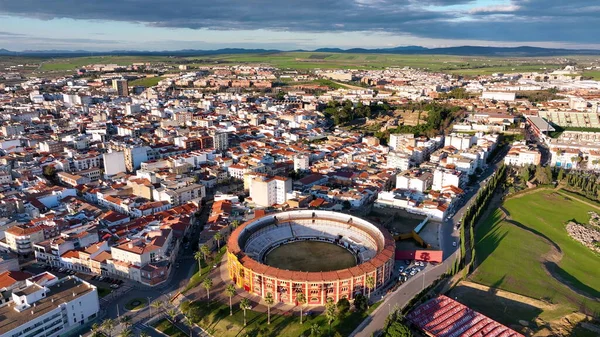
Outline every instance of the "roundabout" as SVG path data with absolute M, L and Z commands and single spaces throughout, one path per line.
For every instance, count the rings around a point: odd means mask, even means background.
M 295 210 L 268 215 L 248 221 L 236 229 L 228 240 L 227 249 L 227 266 L 229 278 L 239 287 L 251 294 L 265 298 L 269 293 L 277 303 L 297 305 L 296 297 L 300 293 L 304 294 L 308 305 L 323 305 L 329 297 L 336 302 L 343 298 L 352 299 L 359 293 L 367 294 L 385 286 L 393 274 L 395 243 L 393 237 L 384 229 L 363 219 L 347 214 L 327 211 L 311 210 Z

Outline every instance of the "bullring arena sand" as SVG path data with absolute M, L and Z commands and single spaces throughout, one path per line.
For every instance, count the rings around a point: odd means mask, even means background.
M 356 265 L 356 260 L 353 254 L 343 248 L 332 243 L 308 241 L 301 241 L 285 244 L 276 248 L 267 255 L 265 259 L 266 264 L 276 268 L 294 271 L 305 271 L 309 272 L 330 271 L 345 269 L 350 268 Z

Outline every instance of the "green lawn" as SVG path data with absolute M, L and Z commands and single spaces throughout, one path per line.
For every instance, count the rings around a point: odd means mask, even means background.
M 170 322 L 170 321 L 165 318 L 164 318 L 152 325 L 156 328 L 156 329 L 169 336 L 176 337 L 187 337 L 188 335 L 183 332 L 177 327 Z
M 587 212 L 591 210 L 590 206 L 585 205 L 574 198 L 565 196 L 551 190 L 540 191 L 506 201 L 504 207 L 510 212 L 511 218 L 526 227 L 525 229 L 500 220 L 500 210 L 496 212 L 476 229 L 476 254 L 479 265 L 470 278 L 475 282 L 557 304 L 557 309 L 549 315 L 559 315 L 579 310 L 584 307 L 595 312 L 600 312 L 600 303 L 592 298 L 600 298 L 600 280 L 597 273 L 600 268 L 600 257 L 569 237 L 565 229 L 565 223 L 572 218 L 580 222 L 588 222 Z M 548 239 L 559 247 L 562 253 L 553 252 L 551 244 Z M 580 295 L 587 294 L 589 298 Z
M 156 77 L 149 77 L 137 79 L 128 83 L 128 85 L 133 86 L 137 86 L 152 87 L 157 85 L 164 77 L 158 76 L 154 76 Z
M 315 337 L 328 336 L 328 325 L 324 315 L 317 315 L 310 317 L 305 317 L 302 326 L 299 321 L 299 313 L 280 315 L 271 315 L 271 324 L 267 325 L 267 314 L 250 310 L 246 310 L 247 326 L 243 326 L 244 318 L 243 312 L 238 306 L 234 306 L 234 315 L 229 317 L 229 305 L 213 302 L 209 306 L 205 301 L 191 303 L 192 310 L 197 310 L 197 316 L 202 318 L 197 323 L 214 336 L 232 337 L 237 336 L 284 336 L 289 337 L 306 336 L 310 334 L 310 328 L 312 324 L 319 324 L 321 333 Z M 363 321 L 365 317 L 379 306 L 381 301 L 370 307 L 366 313 L 351 313 L 341 320 L 336 320 L 331 324 L 332 334 L 337 331 L 343 336 L 347 336 Z M 310 309 L 305 306 L 305 312 Z

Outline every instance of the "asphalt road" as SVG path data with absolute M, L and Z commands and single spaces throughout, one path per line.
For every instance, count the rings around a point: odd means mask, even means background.
M 467 208 L 472 204 L 479 188 L 483 186 L 492 175 L 494 174 L 504 157 L 508 152 L 508 146 L 499 152 L 492 163 L 489 164 L 487 169 L 482 173 L 470 191 L 466 192 L 463 198 L 464 202 L 461 203 L 453 216 L 449 219 L 445 219 L 441 227 L 440 243 L 441 247 L 444 252 L 444 262 L 436 266 L 428 265 L 425 270 L 410 278 L 395 291 L 386 297 L 384 301 L 370 316 L 365 319 L 361 325 L 354 330 L 351 336 L 356 337 L 370 337 L 377 334 L 382 331 L 387 317 L 395 306 L 402 308 L 416 295 L 430 285 L 449 269 L 458 257 L 459 233 L 455 226 L 462 217 Z M 452 244 L 456 241 L 456 247 Z

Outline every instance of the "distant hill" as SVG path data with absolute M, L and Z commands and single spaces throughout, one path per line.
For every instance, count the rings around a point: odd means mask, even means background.
M 314 50 L 295 50 L 305 52 L 348 53 L 395 54 L 418 55 L 446 55 L 471 56 L 523 57 L 565 56 L 574 55 L 600 55 L 600 50 L 584 49 L 563 49 L 531 47 L 527 46 L 515 47 L 491 47 L 469 46 L 438 48 L 427 48 L 419 46 L 401 46 L 399 47 L 374 49 L 356 48 L 349 49 L 331 48 L 321 48 Z M 260 54 L 285 52 L 280 50 L 229 48 L 212 50 L 199 50 L 189 49 L 170 51 L 155 51 L 121 50 L 102 52 L 93 52 L 81 50 L 29 50 L 18 52 L 0 49 L 0 55 L 47 57 L 68 57 L 98 55 L 120 55 L 143 56 L 192 56 L 234 54 Z

